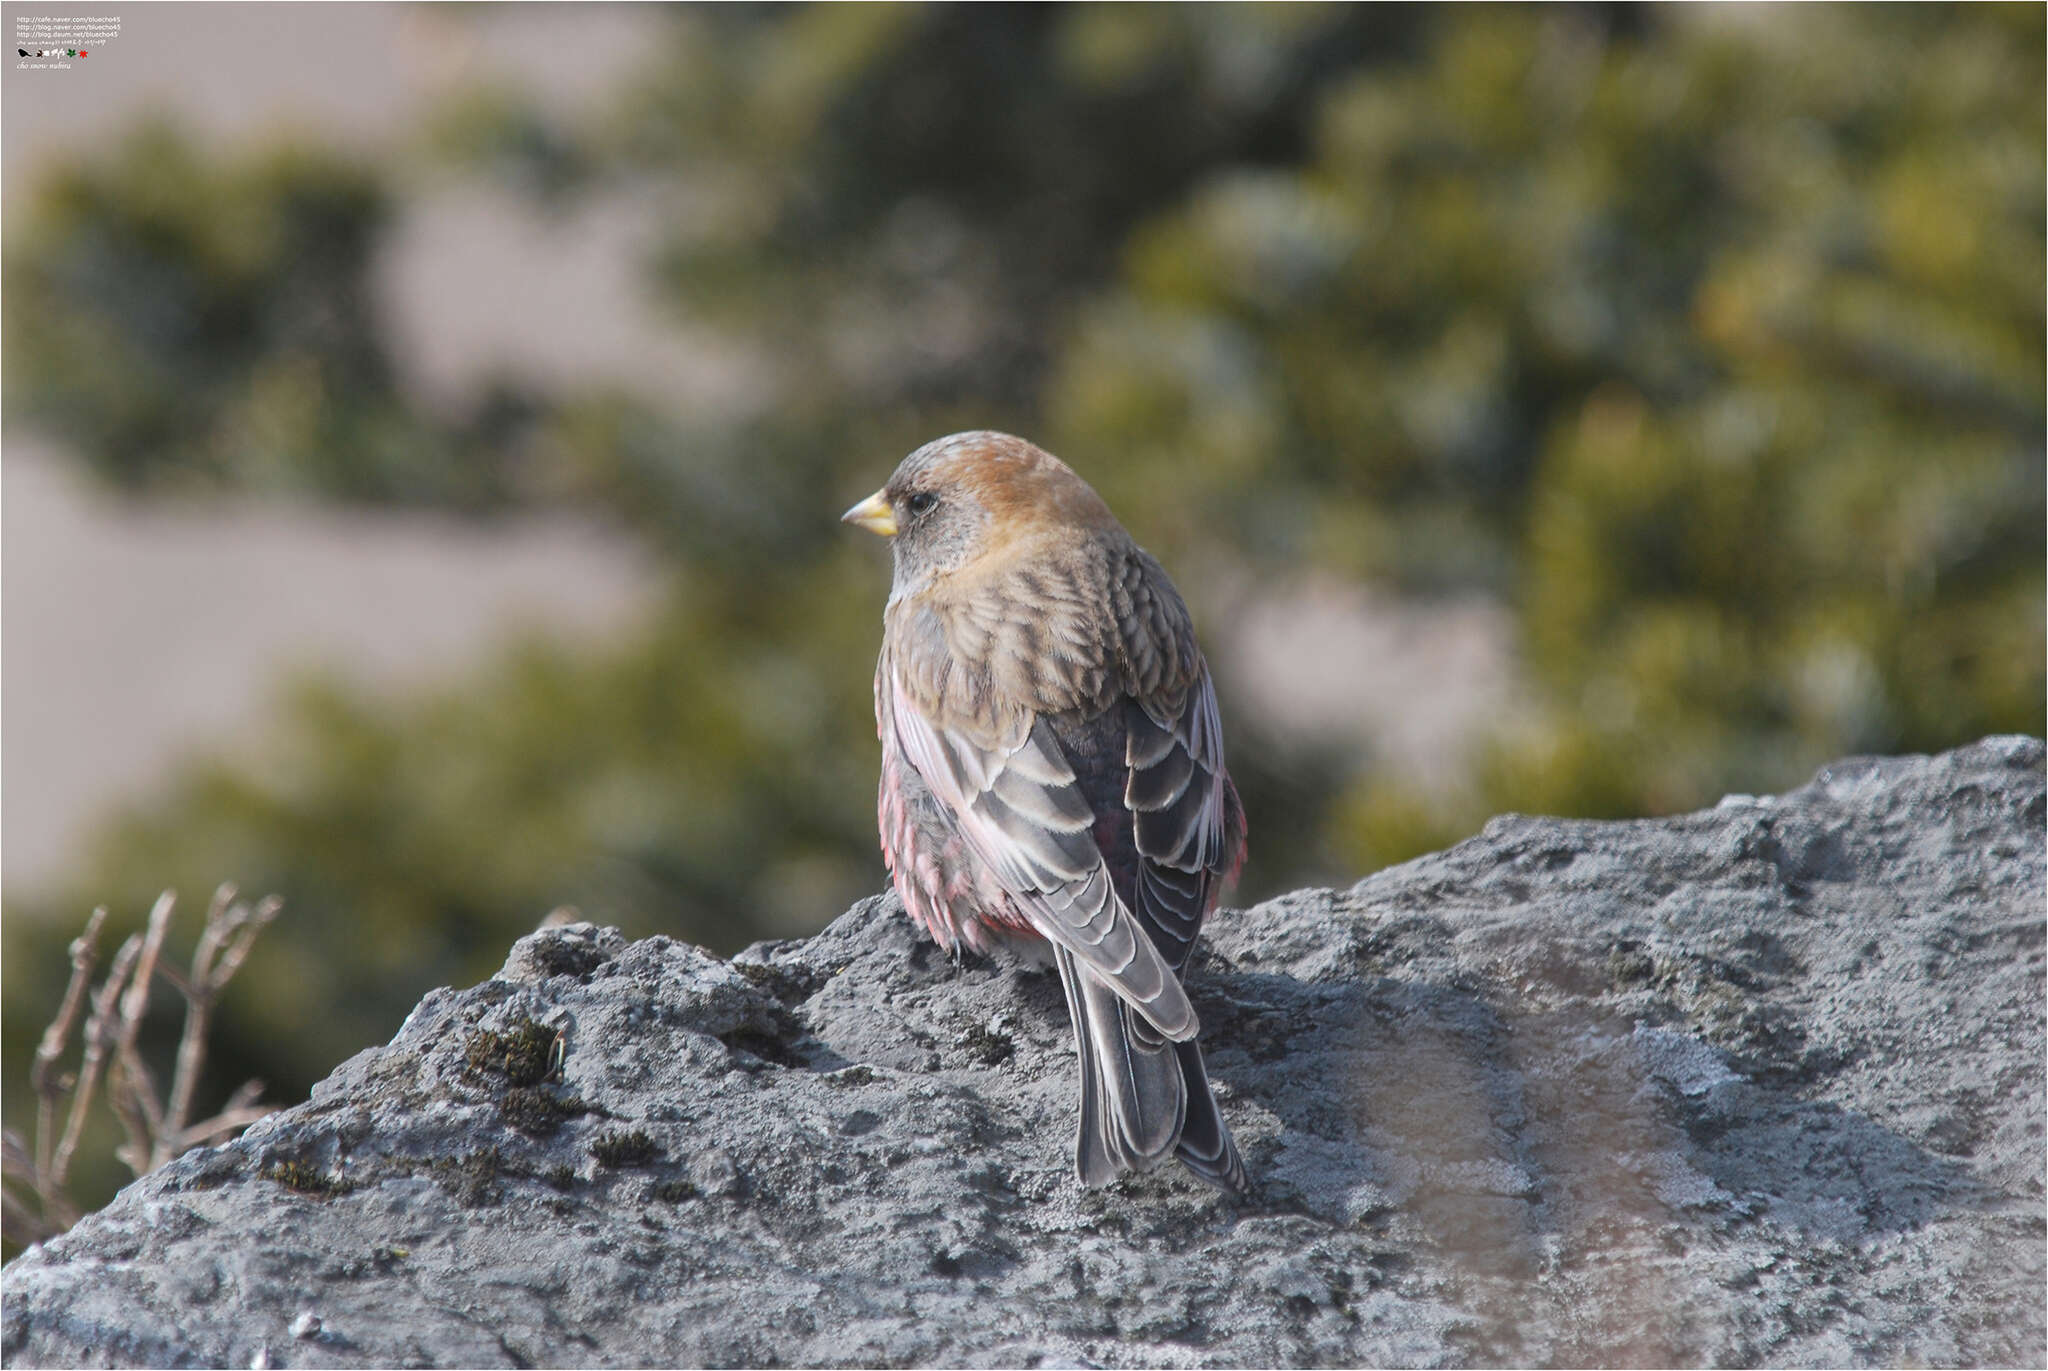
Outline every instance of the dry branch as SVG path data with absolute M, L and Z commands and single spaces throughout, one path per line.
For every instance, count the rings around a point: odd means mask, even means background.
M 65 1230 L 80 1216 L 68 1192 L 69 1171 L 94 1098 L 104 1080 L 104 1100 L 126 1134 L 115 1155 L 140 1177 L 193 1147 L 222 1141 L 272 1111 L 257 1103 L 261 1082 L 247 1081 L 211 1118 L 187 1125 L 204 1060 L 214 1008 L 260 934 L 276 917 L 282 904 L 274 895 L 252 906 L 236 903 L 233 885 L 222 885 L 210 905 L 189 968 L 183 974 L 161 957 L 176 898 L 167 890 L 153 906 L 143 933 L 125 939 L 98 989 L 90 988 L 107 910 L 95 909 L 80 937 L 70 944 L 71 975 L 60 1008 L 39 1042 L 30 1079 L 38 1102 L 34 1146 L 10 1128 L 0 1140 L 6 1238 L 24 1245 Z M 166 980 L 187 1004 L 168 1094 L 161 1094 L 142 1053 L 142 1027 L 156 979 Z M 84 1015 L 80 1061 L 75 1074 L 57 1070 Z M 61 1135 L 55 1123 L 61 1111 L 66 1115 Z

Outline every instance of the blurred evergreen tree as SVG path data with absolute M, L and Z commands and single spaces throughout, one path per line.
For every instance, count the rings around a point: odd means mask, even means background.
M 1362 69 L 1325 100 L 1311 158 L 1299 170 L 1229 170 L 1135 233 L 1123 282 L 1091 305 L 1048 403 L 1054 436 L 1118 453 L 1111 498 L 1178 501 L 1174 535 L 1237 536 L 1243 555 L 1277 568 L 1308 563 L 1428 589 L 1483 584 L 1515 603 L 1547 711 L 1536 727 L 1502 732 L 1465 788 L 1444 801 L 1368 773 L 1337 808 L 1335 844 L 1367 867 L 1441 844 L 1504 808 L 1605 815 L 1671 812 L 1734 790 L 1779 788 L 1841 753 L 1939 748 L 1996 729 L 2039 731 L 2043 714 L 2043 147 L 2039 10 L 1816 9 L 1756 14 L 1675 11 L 1643 35 L 1617 35 L 1577 10 L 1513 8 L 1461 12 L 1397 69 Z
M 1002 426 L 1040 437 L 1093 478 L 1137 534 L 1193 585 L 1219 565 L 1386 580 L 1414 594 L 1484 588 L 1516 607 L 1540 698 L 1446 794 L 1427 798 L 1333 754 L 1304 758 L 1233 715 L 1231 749 L 1255 827 L 1248 898 L 1449 842 L 1501 808 L 1589 814 L 1663 812 L 1792 782 L 1835 753 L 1944 747 L 1988 731 L 2043 729 L 2043 25 L 2040 7 L 1702 9 L 1115 6 L 713 7 L 678 10 L 643 79 L 585 122 L 561 123 L 502 91 L 465 96 L 406 149 L 557 205 L 625 186 L 689 196 L 648 268 L 679 319 L 715 324 L 763 375 L 760 404 L 732 418 L 681 418 L 605 390 L 540 395 L 494 384 L 454 419 L 421 413 L 398 384 L 367 280 L 402 189 L 368 166 L 303 148 L 220 165 L 160 132 L 55 177 L 9 226 L 6 313 L 9 416 L 47 428 L 112 480 L 141 489 L 223 484 L 478 510 L 553 501 L 603 510 L 647 537 L 674 569 L 667 607 L 638 643 L 593 656 L 530 644 L 460 685 L 394 705 L 315 683 L 297 690 L 267 763 L 200 765 L 109 831 L 76 896 L 137 918 L 162 884 L 195 896 L 226 876 L 291 901 L 225 1009 L 222 1075 L 261 1073 L 291 1098 L 348 1051 L 388 1035 L 424 988 L 479 977 L 551 906 L 728 948 L 878 887 L 868 682 L 885 574 L 877 552 L 832 521 L 918 441 L 963 426 Z M 5 976 L 10 1089 L 52 1003 L 72 918 L 10 908 Z
M 367 166 L 321 149 L 291 144 L 221 165 L 175 128 L 152 123 L 97 158 L 68 163 L 34 194 L 8 231 L 5 324 L 9 418 L 45 430 L 117 486 L 138 490 L 238 487 L 304 492 L 332 498 L 479 507 L 502 502 L 508 440 L 522 410 L 517 396 L 493 389 L 455 425 L 423 416 L 403 395 L 368 285 L 376 251 L 394 214 L 393 191 Z

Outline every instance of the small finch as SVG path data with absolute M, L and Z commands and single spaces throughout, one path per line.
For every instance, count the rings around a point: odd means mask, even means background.
M 842 517 L 892 539 L 894 570 L 874 688 L 882 757 L 878 810 L 883 851 L 904 906 L 943 948 L 1004 949 L 1059 970 L 1076 1036 L 1081 1078 L 1076 1175 L 1092 1188 L 1176 1156 L 1197 1176 L 1228 1192 L 1248 1188 L 1243 1161 L 1211 1093 L 1183 976 L 1201 925 L 1244 860 L 1247 823 L 1225 766 L 1217 699 L 1185 605 L 1161 566 L 1135 543 L 1093 489 L 1065 464 L 1026 441 L 996 432 L 967 432 L 930 442 L 904 460 L 885 486 Z

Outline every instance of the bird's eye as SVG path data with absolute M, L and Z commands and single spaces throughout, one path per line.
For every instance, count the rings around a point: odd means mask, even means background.
M 920 516 L 926 514 L 938 504 L 937 496 L 927 491 L 920 491 L 910 495 L 906 502 L 906 507 L 913 516 Z

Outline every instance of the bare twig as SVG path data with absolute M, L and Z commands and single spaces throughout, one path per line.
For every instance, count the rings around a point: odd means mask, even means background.
M 51 1198 L 28 1142 L 12 1128 L 0 1128 L 0 1234 L 22 1246 L 56 1231 Z M 36 1208 L 31 1210 L 28 1200 L 29 1195 L 35 1196 Z
M 119 1155 L 138 1176 L 153 1169 L 154 1140 L 162 1134 L 164 1110 L 153 1076 L 137 1048 L 168 923 L 175 907 L 175 893 L 167 890 L 160 895 L 147 919 L 139 961 L 120 1004 L 118 1049 L 115 1059 L 117 1073 L 109 1078 L 109 1098 L 130 1134 L 128 1142 Z
M 215 1138 L 236 1131 L 274 1112 L 275 1106 L 256 1104 L 263 1090 L 262 1081 L 250 1080 L 238 1088 L 215 1116 L 185 1129 L 180 1136 L 179 1152 L 209 1142 Z
M 117 1038 L 118 1000 L 141 952 L 141 938 L 131 934 L 116 953 L 108 978 L 93 998 L 93 1013 L 85 1025 L 82 1063 L 63 1137 L 58 1144 L 49 1177 L 52 1185 L 61 1190 L 68 1179 L 69 1165 L 82 1132 L 87 1109 Z
M 46 1217 L 32 1212 L 25 1200 L 12 1189 L 0 1190 L 0 1234 L 10 1241 L 25 1246 L 60 1230 Z
M 184 988 L 188 1005 L 168 1102 L 155 1134 L 150 1170 L 161 1166 L 193 1144 L 186 1122 L 201 1071 L 211 1018 L 218 996 L 240 967 L 256 937 L 274 920 L 282 905 L 276 896 L 268 897 L 253 909 L 233 903 L 234 886 L 222 885 L 211 904 Z M 252 1081 L 241 1087 L 220 1114 L 200 1127 L 203 1138 L 225 1131 L 220 1121 L 249 1113 L 261 1086 Z M 240 1127 L 269 1111 L 254 1112 Z
M 94 910 L 83 933 L 68 946 L 72 971 L 59 1012 L 39 1042 L 31 1075 L 32 1088 L 38 1099 L 37 1147 L 32 1166 L 41 1192 L 41 1178 L 51 1173 L 57 1107 L 65 1088 L 64 1082 L 53 1074 L 55 1065 L 65 1052 L 85 1001 L 91 975 L 97 964 L 98 940 L 108 912 L 101 906 Z
M 10 1240 L 25 1245 L 54 1231 L 48 1216 L 53 1208 L 41 1173 L 27 1141 L 13 1128 L 0 1128 L 0 1177 L 12 1185 L 0 1185 L 0 1231 Z M 31 1212 L 26 1196 L 35 1195 L 38 1212 Z
M 246 907 L 234 904 L 237 887 L 230 881 L 218 887 L 209 906 L 199 941 L 195 947 L 190 978 L 167 965 L 162 971 L 181 992 L 190 995 L 194 986 L 204 986 L 210 979 L 214 962 L 224 938 L 233 931 L 247 915 Z
M 273 922 L 282 908 L 282 900 L 273 894 L 262 901 L 230 930 L 231 939 L 213 973 L 212 987 L 216 993 L 234 976 L 247 956 L 257 936 Z
M 101 907 L 93 912 L 83 933 L 68 946 L 72 970 L 59 1011 L 41 1037 L 31 1070 L 31 1087 L 37 1098 L 37 1119 L 34 1149 L 13 1129 L 0 1130 L 0 1196 L 4 1196 L 4 1209 L 0 1209 L 0 1229 L 9 1239 L 24 1244 L 61 1230 L 77 1218 L 57 1170 L 56 1119 L 66 1093 L 76 1087 L 76 1076 L 56 1072 L 86 1003 L 91 975 L 97 964 L 98 939 L 108 913 Z M 26 1197 L 29 1192 L 35 1196 L 36 1212 L 31 1213 Z
M 211 903 L 188 971 L 182 972 L 161 958 L 175 897 L 168 891 L 153 906 L 143 933 L 125 939 L 98 988 L 90 987 L 107 910 L 95 909 L 82 935 L 70 944 L 71 974 L 60 1009 L 38 1044 L 31 1079 L 38 1103 L 34 1146 L 11 1128 L 0 1135 L 4 1228 L 9 1240 L 25 1244 L 63 1231 L 80 1217 L 66 1190 L 69 1173 L 95 1092 L 105 1083 L 104 1097 L 127 1137 L 115 1154 L 140 1176 L 196 1146 L 221 1141 L 272 1111 L 256 1102 L 263 1086 L 253 1079 L 236 1090 L 218 1112 L 196 1124 L 186 1124 L 203 1069 L 207 1036 L 219 997 L 246 959 L 257 936 L 276 918 L 282 903 L 272 896 L 252 906 L 237 903 L 232 885 L 221 886 Z M 162 976 L 186 999 L 186 1015 L 167 1096 L 160 1095 L 139 1043 L 153 985 Z M 83 1017 L 81 1058 L 75 1074 L 57 1069 Z M 70 1100 L 60 1137 L 55 1120 Z

